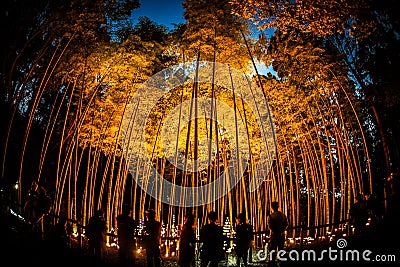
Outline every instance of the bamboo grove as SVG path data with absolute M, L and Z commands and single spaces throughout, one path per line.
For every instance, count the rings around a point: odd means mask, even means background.
M 42 182 L 53 198 L 52 212 L 76 220 L 84 226 L 95 210 L 104 209 L 109 229 L 115 227 L 115 220 L 125 202 L 130 202 L 135 218 L 143 218 L 145 209 L 154 208 L 164 224 L 180 223 L 187 211 L 185 207 L 167 205 L 151 197 L 136 182 L 135 176 L 142 172 L 138 163 L 136 171 L 131 171 L 123 150 L 123 120 L 132 98 L 146 80 L 162 70 L 184 63 L 203 61 L 221 63 L 241 72 L 261 90 L 264 103 L 272 113 L 274 136 L 274 159 L 259 188 L 253 191 L 249 190 L 249 181 L 254 174 L 259 154 L 261 125 L 257 123 L 257 113 L 249 107 L 235 90 L 235 86 L 225 88 L 199 82 L 197 93 L 193 94 L 193 84 L 186 84 L 172 89 L 154 106 L 146 124 L 146 151 L 159 174 L 174 184 L 194 186 L 210 182 L 218 173 L 220 167 L 190 176 L 196 180 L 189 180 L 167 160 L 164 146 L 178 147 L 187 157 L 193 157 L 197 141 L 207 138 L 220 145 L 215 161 L 222 165 L 228 162 L 232 144 L 220 135 L 224 118 L 192 120 L 196 126 L 181 125 L 173 143 L 163 145 L 159 129 L 176 106 L 196 98 L 216 98 L 234 110 L 249 136 L 248 146 L 251 156 L 245 174 L 232 190 L 214 202 L 191 209 L 203 221 L 205 212 L 214 209 L 223 217 L 233 221 L 236 214 L 244 210 L 257 231 L 264 231 L 271 201 L 278 200 L 293 226 L 304 224 L 311 226 L 336 223 L 348 219 L 348 209 L 357 196 L 369 193 L 380 196 L 386 192 L 382 178 L 398 164 L 398 151 L 395 145 L 398 131 L 398 112 L 390 120 L 386 113 L 398 110 L 395 104 L 399 97 L 387 79 L 383 80 L 370 74 L 373 52 L 361 49 L 382 39 L 377 28 L 384 26 L 385 38 L 394 32 L 390 8 L 366 5 L 368 1 L 338 1 L 344 5 L 340 8 L 324 2 L 314 6 L 312 1 L 271 1 L 258 4 L 253 1 L 183 1 L 185 22 L 170 30 L 146 18 L 140 18 L 138 24 L 132 25 L 129 20 L 130 12 L 140 5 L 135 1 L 71 1 L 69 7 L 55 1 L 39 3 L 22 17 L 19 8 L 8 3 L 8 20 L 22 31 L 13 31 L 3 26 L 3 34 L 10 34 L 3 47 L 1 97 L 2 114 L 5 119 L 2 123 L 1 184 L 12 189 L 15 202 L 22 204 L 32 181 Z M 271 67 L 271 73 L 260 73 L 260 63 Z M 391 105 L 385 103 L 385 94 L 391 94 Z M 369 10 L 368 15 L 354 14 L 357 10 Z M 265 34 L 269 28 L 274 28 L 274 35 Z M 330 229 L 323 228 L 319 234 Z

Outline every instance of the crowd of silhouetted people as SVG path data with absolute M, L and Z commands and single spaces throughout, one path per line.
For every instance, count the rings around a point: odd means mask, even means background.
M 381 246 L 392 246 L 392 242 L 387 242 L 387 240 L 399 240 L 400 234 L 400 230 L 397 224 L 398 218 L 398 214 L 400 210 L 400 190 L 400 183 L 398 173 L 391 173 L 388 178 L 385 190 L 385 196 L 383 200 L 379 200 L 375 194 L 358 194 L 354 202 L 349 209 L 349 216 L 350 222 L 353 228 L 353 233 L 352 235 L 359 244 L 366 246 L 376 245 L 377 242 Z
M 183 267 L 194 267 L 196 264 L 196 246 L 199 245 L 199 251 L 200 265 L 203 267 L 217 267 L 219 263 L 226 258 L 225 243 L 230 239 L 223 233 L 223 227 L 219 225 L 218 214 L 214 211 L 210 211 L 207 215 L 207 223 L 199 229 L 199 239 L 197 239 L 195 230 L 196 226 L 194 214 L 187 213 L 179 235 L 179 248 L 177 262 L 178 266 Z M 118 262 L 120 266 L 135 266 L 137 261 L 135 251 L 136 251 L 135 232 L 137 225 L 128 206 L 124 205 L 121 213 L 117 217 Z M 154 209 L 150 209 L 145 212 L 145 220 L 142 234 L 140 238 L 145 250 L 146 267 L 160 267 L 162 262 L 161 252 L 160 250 L 162 225 L 160 221 L 156 219 L 156 213 Z M 101 263 L 105 256 L 104 251 L 106 247 L 106 225 L 102 213 L 98 210 L 90 219 L 85 232 L 89 242 L 89 252 L 95 263 Z M 235 251 L 237 255 L 237 262 L 239 267 L 241 262 L 247 267 L 248 262 L 248 254 L 249 250 L 252 245 L 253 235 L 253 226 L 247 222 L 245 213 L 240 213 L 236 218 L 236 226 Z
M 199 237 L 196 236 L 196 219 L 192 213 L 186 214 L 180 232 L 177 265 L 181 267 L 194 267 L 198 258 L 201 267 L 216 267 L 227 258 L 227 253 L 225 247 L 230 240 L 234 242 L 234 250 L 237 266 L 248 266 L 250 249 L 253 245 L 254 235 L 254 230 L 252 225 L 248 221 L 246 213 L 242 212 L 236 215 L 235 234 L 233 239 L 227 236 L 224 232 L 223 226 L 220 223 L 217 211 L 209 211 L 206 215 L 206 223 L 199 227 Z M 135 252 L 136 248 L 135 236 L 134 232 L 137 225 L 128 206 L 123 206 L 121 214 L 117 216 L 118 258 L 119 266 L 135 266 L 137 261 Z M 145 212 L 145 220 L 142 234 L 140 238 L 145 250 L 146 267 L 160 267 L 162 263 L 161 250 L 160 252 L 162 224 L 157 218 L 154 208 Z M 105 247 L 106 241 L 105 235 L 106 231 L 105 223 L 101 213 L 96 212 L 89 222 L 86 228 L 86 235 L 89 240 L 89 251 L 96 262 L 100 262 L 105 257 L 102 251 Z M 284 248 L 285 238 L 285 232 L 289 224 L 286 215 L 280 211 L 278 202 L 272 202 L 271 206 L 272 210 L 268 217 L 268 224 L 271 235 L 268 249 L 277 251 Z
M 202 267 L 216 267 L 227 258 L 226 244 L 232 241 L 234 245 L 233 250 L 237 266 L 247 267 L 249 263 L 249 253 L 254 244 L 254 230 L 245 212 L 238 213 L 235 217 L 234 239 L 225 235 L 217 212 L 212 210 L 205 214 L 206 223 L 202 225 L 196 225 L 197 218 L 189 211 L 185 216 L 179 235 L 179 246 L 176 263 L 180 267 L 193 267 L 199 264 Z M 388 194 L 384 204 L 374 194 L 358 195 L 353 203 L 349 208 L 349 220 L 354 230 L 352 234 L 362 243 L 372 236 L 382 238 L 378 241 L 386 239 L 393 239 L 398 237 L 397 216 L 399 209 L 399 182 L 397 176 L 389 179 Z M 54 217 L 50 226 L 44 232 L 43 225 L 44 218 L 49 211 L 50 205 L 46 190 L 37 183 L 33 183 L 23 208 L 24 222 L 27 232 L 32 233 L 32 240 L 38 238 L 44 241 L 41 247 L 33 247 L 31 255 L 43 247 L 48 258 L 70 261 L 74 259 L 71 253 L 71 244 L 72 228 L 66 217 Z M 148 267 L 161 267 L 163 262 L 160 251 L 162 226 L 154 209 L 145 210 L 145 219 L 141 236 L 136 235 L 138 224 L 133 215 L 131 207 L 125 204 L 116 218 L 116 233 L 118 248 L 117 264 L 122 267 L 139 265 L 136 254 L 138 241 L 142 244 L 145 252 L 145 262 Z M 102 265 L 107 259 L 107 240 L 108 230 L 103 211 L 99 209 L 94 211 L 85 228 L 84 234 L 87 239 L 87 248 L 88 264 L 93 266 Z M 288 217 L 280 210 L 278 202 L 274 201 L 270 204 L 271 210 L 266 218 L 269 234 L 268 245 L 268 252 L 275 251 L 274 256 L 276 256 L 278 251 L 284 249 L 286 238 L 285 234 L 289 226 Z M 28 250 L 30 246 L 35 246 L 35 243 L 25 243 L 22 248 Z M 277 258 L 271 258 L 272 262 L 276 262 Z M 199 236 L 195 235 L 198 229 Z M 37 262 L 42 261 L 38 257 Z

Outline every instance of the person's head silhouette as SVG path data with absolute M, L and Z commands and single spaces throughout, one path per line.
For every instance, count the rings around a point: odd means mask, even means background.
M 277 201 L 273 201 L 271 204 L 271 206 L 273 210 L 274 211 L 278 211 L 279 207 L 279 203 Z
M 208 214 L 208 219 L 211 223 L 215 223 L 216 222 L 218 218 L 218 214 L 214 211 L 210 211 Z
M 151 220 L 155 220 L 155 211 L 152 209 L 150 209 L 146 211 L 146 215 L 148 220 L 151 221 Z
M 236 218 L 237 219 L 237 223 L 239 224 L 247 222 L 246 221 L 246 215 L 243 211 L 242 213 L 239 213 Z
M 190 214 L 186 215 L 184 224 L 188 227 L 193 227 L 194 223 L 195 223 L 195 219 L 193 215 L 194 214 Z
M 122 207 L 122 214 L 127 215 L 131 214 L 130 213 L 130 206 L 128 204 L 124 204 Z
M 97 209 L 94 213 L 95 216 L 98 217 L 103 217 L 103 212 L 100 208 L 98 211 Z

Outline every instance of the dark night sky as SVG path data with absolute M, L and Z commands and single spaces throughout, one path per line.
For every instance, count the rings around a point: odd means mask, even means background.
M 185 21 L 183 17 L 183 9 L 182 4 L 183 0 L 140 0 L 140 7 L 134 10 L 132 13 L 133 23 L 137 22 L 137 18 L 141 16 L 146 16 L 157 23 L 165 26 L 171 29 L 173 28 L 173 23 L 177 24 L 180 23 L 184 23 Z

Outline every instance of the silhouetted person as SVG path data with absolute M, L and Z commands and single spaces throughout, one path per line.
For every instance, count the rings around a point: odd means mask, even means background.
M 362 237 L 366 229 L 366 224 L 368 221 L 369 216 L 367 208 L 364 200 L 362 196 L 358 196 L 356 200 L 350 208 L 349 212 L 351 223 L 353 224 L 354 228 L 354 233 L 356 237 Z
M 194 227 L 195 219 L 193 215 L 189 214 L 185 219 L 180 235 L 179 246 L 178 265 L 182 267 L 195 267 L 195 254 L 196 236 Z
M 249 249 L 251 245 L 253 238 L 253 226 L 246 222 L 246 216 L 244 213 L 240 213 L 236 218 L 236 229 L 235 244 L 236 262 L 237 266 L 240 267 L 240 264 L 241 260 L 242 260 L 245 267 L 249 266 L 248 265 L 248 257 Z
M 23 213 L 25 219 L 28 225 L 30 231 L 34 234 L 38 232 L 38 223 L 40 219 L 40 216 L 38 208 L 39 194 L 39 184 L 35 181 L 33 181 L 29 190 L 28 193 L 26 200 L 24 204 Z
M 366 195 L 365 196 L 365 203 L 368 214 L 368 217 L 371 218 L 370 226 L 371 230 L 370 229 L 370 234 L 375 234 L 379 231 L 381 230 L 382 219 L 382 215 L 383 205 L 381 208 L 379 202 L 376 196 L 372 194 L 368 194 Z
M 215 267 L 218 266 L 219 261 L 223 260 L 225 257 L 224 247 L 223 249 L 225 237 L 223 233 L 223 228 L 217 224 L 218 214 L 214 211 L 210 211 L 207 217 L 208 223 L 203 226 L 200 231 L 200 242 L 202 243 L 201 252 L 201 267 L 207 267 L 209 263 L 211 267 Z
M 371 194 L 366 194 L 365 197 L 365 202 L 366 208 L 371 218 L 372 217 L 376 217 L 377 220 L 379 220 L 379 204 L 377 199 L 375 195 Z
M 144 226 L 145 235 L 144 240 L 144 245 L 146 249 L 146 258 L 148 267 L 159 267 L 161 262 L 160 248 L 161 240 L 161 227 L 162 227 L 160 222 L 156 220 L 155 215 L 155 210 L 151 209 L 146 212 L 146 220 Z
M 33 234 L 37 236 L 39 239 L 43 239 L 43 219 L 45 215 L 47 215 L 50 210 L 51 206 L 51 200 L 47 193 L 45 188 L 36 181 L 33 181 L 26 200 L 24 206 L 24 216 Z
M 67 230 L 67 220 L 65 217 L 61 217 L 56 224 L 52 226 L 46 234 L 45 237 L 47 244 L 47 245 L 50 250 L 49 256 L 50 255 L 54 257 L 54 259 L 58 259 L 61 256 L 66 256 L 69 250 L 69 236 Z
M 101 210 L 97 210 L 94 214 L 89 220 L 88 225 L 87 223 L 85 234 L 88 239 L 89 253 L 97 263 L 101 262 L 104 258 L 106 251 L 106 233 L 107 229 L 105 220 L 103 216 L 103 212 Z
M 128 205 L 123 205 L 122 213 L 118 215 L 116 219 L 117 221 L 117 227 L 118 247 L 119 245 L 118 252 L 119 262 L 121 266 L 133 266 L 135 263 L 135 255 L 134 251 L 136 246 L 135 238 L 135 234 L 136 224 L 135 220 L 132 218 L 130 208 Z
M 284 249 L 285 235 L 285 231 L 288 226 L 288 220 L 286 215 L 279 210 L 279 202 L 275 201 L 271 203 L 272 212 L 267 217 L 267 222 L 268 228 L 270 232 L 270 238 L 268 246 L 269 248 L 269 253 L 273 250 L 276 252 L 272 254 L 274 258 L 270 260 L 276 261 L 276 256 L 278 251 Z

